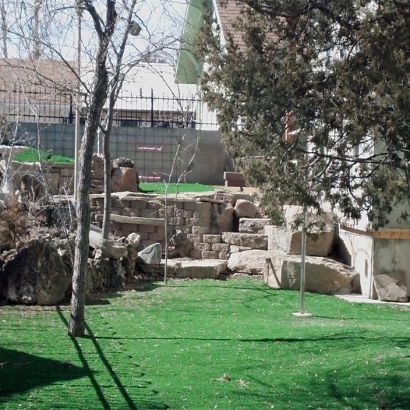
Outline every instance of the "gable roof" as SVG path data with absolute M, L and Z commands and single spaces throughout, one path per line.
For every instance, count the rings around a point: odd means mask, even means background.
M 222 40 L 225 42 L 229 34 L 231 36 L 235 44 L 241 48 L 245 48 L 245 44 L 243 39 L 243 35 L 241 32 L 234 28 L 234 24 L 240 16 L 245 7 L 243 2 L 239 2 L 235 0 L 214 0 L 216 5 L 215 12 L 222 31 Z

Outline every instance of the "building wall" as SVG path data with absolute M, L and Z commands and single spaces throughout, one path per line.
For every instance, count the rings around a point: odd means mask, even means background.
M 373 257 L 373 246 L 374 248 L 373 238 L 364 234 L 348 231 L 341 228 L 339 230 L 339 247 L 340 253 L 347 265 L 353 266 L 356 271 L 360 274 L 360 279 L 361 291 L 364 296 L 370 298 L 374 298 L 373 283 L 373 268 L 374 264 Z
M 115 127 L 112 133 L 110 147 L 112 158 L 125 157 L 133 161 L 142 181 L 156 181 L 167 180 L 171 170 L 173 167 L 172 182 L 186 174 L 181 182 L 199 183 L 215 185 L 224 185 L 223 172 L 233 170 L 232 160 L 226 152 L 218 131 L 208 131 L 189 129 Z M 74 157 L 74 124 L 43 124 L 25 123 L 19 125 L 18 134 L 18 139 L 21 143 L 36 147 L 40 140 L 40 149 L 49 150 L 56 154 Z M 95 152 L 102 152 L 102 134 L 95 144 Z M 178 152 L 179 161 L 174 161 Z
M 409 285 L 410 283 L 410 240 L 406 239 L 380 239 L 374 238 L 374 268 L 373 275 L 386 274 L 397 271 L 402 271 L 406 273 L 406 280 Z M 408 295 L 410 295 L 410 290 L 408 287 Z

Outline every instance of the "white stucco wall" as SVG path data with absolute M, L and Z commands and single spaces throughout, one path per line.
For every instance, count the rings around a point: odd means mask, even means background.
M 397 271 L 402 271 L 406 273 L 406 278 L 407 284 L 410 284 L 410 240 L 402 239 L 380 239 L 376 238 L 374 241 L 374 266 L 373 275 L 386 274 Z M 408 295 L 410 295 L 410 290 L 408 287 Z
M 341 228 L 339 230 L 339 244 L 340 252 L 346 263 L 353 267 L 360 275 L 360 283 L 363 296 L 370 298 L 374 298 L 373 285 L 373 238 L 362 234 L 348 231 Z

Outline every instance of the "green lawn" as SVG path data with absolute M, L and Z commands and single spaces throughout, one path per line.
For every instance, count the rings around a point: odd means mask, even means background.
M 74 163 L 74 158 L 58 155 L 53 155 L 47 152 L 42 151 L 34 148 L 30 148 L 15 155 L 14 154 L 13 160 L 19 162 L 38 162 L 39 160 L 43 162 L 47 161 L 53 163 Z
M 214 191 L 215 187 L 214 186 L 195 183 L 171 183 L 168 185 L 168 189 L 166 189 L 166 185 L 162 182 L 143 183 L 145 182 L 139 184 L 140 189 L 148 193 L 165 194 L 165 190 L 169 194 L 181 193 L 190 192 L 197 192 L 195 193 Z
M 330 296 L 306 294 L 306 310 L 314 314 L 313 318 L 296 318 L 291 313 L 298 310 L 299 292 L 272 290 L 256 279 L 230 279 L 226 281 L 171 281 L 166 285 L 156 283 L 144 289 L 114 294 L 86 307 L 88 337 L 74 340 L 67 336 L 66 325 L 69 315 L 68 305 L 43 311 L 35 307 L 7 306 L 0 307 L 0 409 L 176 409 L 406 409 L 410 409 L 410 363 L 409 310 L 405 307 L 349 303 Z

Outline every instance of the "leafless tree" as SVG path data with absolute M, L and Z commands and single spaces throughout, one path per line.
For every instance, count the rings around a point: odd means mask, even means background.
M 5 5 L 5 0 L 1 0 L 0 5 L 1 30 L 2 38 L 2 54 L 4 58 L 8 57 L 7 45 L 8 35 L 8 26 L 6 10 Z
M 173 48 L 176 43 L 175 28 L 180 35 L 180 27 L 174 20 L 164 26 L 162 22 L 164 14 L 160 10 L 167 12 L 167 4 L 161 0 L 149 2 L 104 0 L 97 2 L 90 0 L 77 0 L 76 4 L 67 6 L 57 0 L 21 3 L 16 0 L 10 0 L 15 3 L 11 13 L 2 21 L 3 37 L 3 56 L 11 56 L 29 61 L 28 66 L 35 81 L 45 82 L 48 76 L 41 72 L 33 61 L 39 57 L 64 64 L 70 73 L 81 84 L 82 100 L 81 105 L 85 105 L 86 115 L 85 129 L 81 142 L 79 172 L 77 186 L 77 230 L 75 248 L 72 301 L 68 333 L 72 336 L 83 336 L 85 327 L 85 281 L 87 270 L 90 219 L 89 208 L 89 193 L 92 155 L 98 131 L 104 132 L 105 169 L 107 174 L 109 167 L 109 142 L 113 121 L 113 113 L 117 97 L 128 69 L 161 50 Z M 89 73 L 88 77 L 78 70 L 73 60 L 81 47 L 81 58 L 88 61 Z M 106 178 L 106 212 L 104 230 L 108 236 L 110 197 L 110 178 Z M 77 25 L 75 9 L 81 10 L 83 34 L 81 38 L 76 38 Z M 75 86 L 55 81 L 53 87 L 57 90 L 63 87 L 73 90 Z M 142 31 L 137 41 L 131 40 L 129 35 L 134 36 Z M 102 122 L 103 112 L 108 112 L 107 121 Z M 77 116 L 82 108 L 78 102 L 76 106 Z

